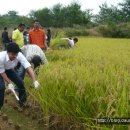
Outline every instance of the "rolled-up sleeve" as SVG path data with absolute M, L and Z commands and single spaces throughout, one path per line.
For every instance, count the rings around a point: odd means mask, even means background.
M 27 60 L 24 55 L 20 52 L 18 55 L 18 59 L 21 64 L 22 64 L 25 69 L 26 69 L 32 65 L 27 61 Z
M 0 74 L 5 72 L 5 69 L 4 64 L 1 60 L 0 62 Z

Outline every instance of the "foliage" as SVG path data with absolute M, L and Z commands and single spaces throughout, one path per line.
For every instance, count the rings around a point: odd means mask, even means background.
M 116 24 L 118 25 L 114 24 L 102 25 L 101 27 L 101 24 L 98 28 L 98 32 L 100 33 L 105 37 L 110 37 L 117 38 L 115 37 L 120 38 L 130 38 L 130 23 L 123 23 L 121 24 Z
M 85 25 L 89 23 L 90 23 L 92 15 L 90 10 L 82 11 L 81 9 L 81 5 L 75 2 L 72 2 L 70 5 L 66 6 L 62 6 L 61 4 L 57 4 L 52 7 L 52 9 L 44 8 L 40 10 L 33 11 L 32 10 L 30 14 L 31 18 L 35 19 L 39 19 L 41 22 L 42 26 L 48 27 L 52 26 L 53 27 L 73 27 L 74 23 L 76 25 Z
M 57 4 L 55 5 L 51 8 L 50 9 L 46 7 L 41 9 L 35 10 L 30 11 L 29 15 L 27 16 L 20 16 L 19 17 L 18 12 L 14 11 L 13 10 L 8 12 L 7 14 L 0 16 L 0 28 L 4 26 L 11 27 L 16 27 L 19 23 L 23 22 L 24 23 L 28 26 L 32 26 L 32 22 L 36 19 L 38 19 L 43 27 L 63 27 L 73 27 L 75 25 L 85 25 L 89 24 L 90 26 L 91 21 L 92 13 L 91 15 L 91 10 L 87 10 L 87 9 L 84 11 L 81 10 L 81 5 L 79 3 L 73 2 L 70 5 L 66 6 L 60 5 L 62 4 Z
M 32 25 L 32 20 L 29 18 L 25 16 L 19 16 L 17 12 L 15 11 L 9 11 L 7 14 L 0 16 L 0 28 L 4 28 L 5 26 L 9 28 L 13 28 L 18 26 L 19 23 L 23 23 L 28 26 Z
M 19 23 L 23 23 L 27 26 L 28 26 L 32 27 L 34 19 L 38 19 L 43 27 L 45 27 L 45 29 L 50 28 L 54 29 L 54 32 L 52 29 L 52 37 L 56 37 L 58 33 L 59 28 L 64 30 L 64 35 L 68 37 L 79 36 L 97 36 L 112 37 L 116 37 L 129 38 L 130 36 L 129 26 L 130 20 L 130 0 L 125 0 L 121 3 L 117 3 L 119 4 L 116 6 L 112 5 L 110 6 L 109 7 L 107 3 L 103 3 L 103 4 L 99 6 L 100 9 L 98 14 L 94 15 L 92 14 L 92 10 L 88 9 L 84 10 L 81 9 L 81 5 L 77 2 L 73 2 L 66 6 L 64 6 L 61 4 L 57 4 L 55 5 L 51 8 L 47 8 L 47 7 L 36 10 L 32 10 L 27 16 L 22 16 L 18 15 L 18 12 L 14 11 L 15 10 L 10 11 L 6 14 L 2 15 L 0 15 L 0 28 L 2 28 L 6 26 L 9 28 L 16 28 Z M 94 28 L 99 28 L 97 32 L 97 29 Z
M 130 0 L 125 0 L 121 3 L 118 3 L 118 6 L 115 6 L 111 5 L 110 7 L 106 4 L 108 3 L 105 3 L 100 6 L 98 7 L 100 7 L 100 11 L 99 12 L 95 17 L 95 22 L 102 24 L 107 24 L 112 22 L 116 24 L 118 23 L 125 22 L 129 22 L 130 20 Z
M 44 119 L 49 126 L 56 127 L 60 126 L 60 129 L 72 129 L 76 130 L 83 129 L 81 130 L 89 129 L 93 130 L 97 129 L 106 130 L 124 130 L 128 129 L 128 125 L 113 125 L 115 124 L 107 125 L 100 125 L 96 123 L 97 118 L 107 117 L 110 118 L 129 117 L 128 112 L 128 105 L 129 77 L 128 67 L 130 63 L 129 57 L 130 53 L 129 49 L 130 45 L 128 40 L 119 39 L 87 38 L 80 38 L 77 44 L 74 49 L 58 50 L 51 50 L 47 54 L 49 64 L 45 66 L 41 66 L 38 77 L 37 77 L 40 83 L 40 87 L 39 90 L 35 90 L 32 88 L 30 88 L 31 80 L 27 79 L 25 83 L 30 93 L 40 104 L 43 110 Z

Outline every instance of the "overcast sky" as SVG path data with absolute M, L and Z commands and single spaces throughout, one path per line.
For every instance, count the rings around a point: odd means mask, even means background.
M 70 4 L 73 0 L 1 0 L 0 3 L 0 14 L 6 14 L 8 11 L 13 10 L 17 11 L 19 14 L 20 15 L 26 15 L 32 10 L 36 10 L 42 8 L 47 7 L 49 8 L 58 3 L 61 3 L 62 5 L 66 5 Z M 119 3 L 124 1 L 122 0 L 75 0 L 73 1 L 78 1 L 81 5 L 82 6 L 82 10 L 87 9 L 93 9 L 93 13 L 95 14 L 98 13 L 99 9 L 99 5 L 100 5 L 105 2 L 109 5 L 115 5 L 115 6 Z

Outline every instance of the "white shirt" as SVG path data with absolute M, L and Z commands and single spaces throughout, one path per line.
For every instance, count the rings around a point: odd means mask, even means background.
M 44 64 L 48 63 L 47 59 L 45 55 L 40 47 L 36 45 L 26 45 L 22 47 L 21 50 L 23 54 L 27 59 L 30 63 L 34 55 L 36 55 L 40 56 L 41 59 L 43 64 Z
M 25 69 L 31 66 L 30 64 L 21 52 L 19 52 L 15 60 L 11 61 L 9 58 L 8 53 L 7 55 L 7 51 L 4 51 L 0 52 L 0 73 L 4 73 L 6 71 L 4 70 L 14 69 L 17 65 L 19 61 L 22 65 L 23 65 Z
M 74 41 L 72 39 L 66 38 L 62 38 L 64 39 L 68 42 L 70 47 L 73 48 L 74 46 Z

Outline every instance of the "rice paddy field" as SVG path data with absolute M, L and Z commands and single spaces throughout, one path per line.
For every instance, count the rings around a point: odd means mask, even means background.
M 25 83 L 29 92 L 41 106 L 43 113 L 43 117 L 44 123 L 48 129 L 59 130 L 128 130 L 128 124 L 119 123 L 115 124 L 101 124 L 97 122 L 98 118 L 129 118 L 129 96 L 130 74 L 130 39 L 116 39 L 100 38 L 96 38 L 80 37 L 78 42 L 73 49 L 62 49 L 64 48 L 56 49 L 49 49 L 46 53 L 49 63 L 40 67 L 38 76 L 37 77 L 40 83 L 40 87 L 37 91 L 31 88 L 32 81 L 26 77 Z M 55 45 L 55 40 L 52 40 L 52 47 L 54 43 Z

